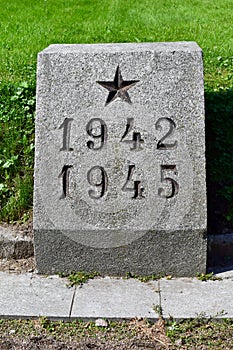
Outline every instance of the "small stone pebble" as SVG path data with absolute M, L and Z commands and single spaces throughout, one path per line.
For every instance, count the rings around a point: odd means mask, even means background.
M 95 322 L 95 326 L 100 327 L 108 327 L 108 322 L 106 320 L 102 319 L 97 319 Z
M 175 345 L 177 346 L 181 346 L 183 343 L 182 339 L 180 339 L 182 338 L 178 339 L 175 341 Z

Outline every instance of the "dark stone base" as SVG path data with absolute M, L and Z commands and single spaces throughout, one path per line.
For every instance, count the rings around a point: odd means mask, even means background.
M 163 274 L 175 276 L 179 277 L 184 276 L 194 276 L 198 273 L 206 273 L 207 242 L 206 233 L 200 230 L 195 231 L 157 232 L 148 232 L 142 237 L 127 245 L 114 248 L 94 248 L 80 244 L 70 239 L 63 233 L 59 231 L 52 231 L 34 230 L 35 248 L 35 252 L 38 272 L 43 274 L 60 273 L 58 272 L 68 273 L 76 271 L 85 271 L 87 272 L 96 271 L 103 275 L 123 276 L 128 272 L 139 275 Z

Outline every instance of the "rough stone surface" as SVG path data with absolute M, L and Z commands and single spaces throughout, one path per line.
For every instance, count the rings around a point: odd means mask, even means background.
M 0 259 L 17 259 L 28 258 L 32 256 L 33 256 L 34 252 L 33 242 L 31 237 L 22 236 L 18 235 L 15 236 L 13 231 L 10 229 L 0 226 Z
M 108 321 L 107 321 L 104 319 L 99 318 L 99 320 L 98 318 L 95 322 L 95 326 L 100 327 L 108 327 L 108 323 L 109 325 Z
M 206 206 L 205 161 L 204 102 L 202 52 L 195 42 L 176 43 L 112 44 L 90 45 L 51 45 L 39 54 L 38 67 L 34 215 L 35 250 L 38 270 L 42 273 L 65 272 L 76 270 L 96 270 L 104 274 L 121 275 L 130 272 L 143 275 L 161 272 L 179 276 L 193 275 L 206 270 Z

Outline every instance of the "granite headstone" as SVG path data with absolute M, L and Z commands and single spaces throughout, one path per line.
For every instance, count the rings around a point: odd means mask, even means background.
M 183 276 L 190 276 L 206 270 L 206 200 L 204 102 L 202 49 L 194 42 L 178 42 L 176 43 L 104 44 L 51 45 L 38 54 L 36 134 L 34 206 L 34 233 L 37 268 L 40 273 L 47 273 L 95 270 L 103 274 L 123 275 L 127 272 L 142 275 L 161 273 Z

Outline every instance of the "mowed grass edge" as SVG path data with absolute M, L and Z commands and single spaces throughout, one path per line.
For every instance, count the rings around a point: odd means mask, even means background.
M 188 0 L 182 1 L 178 0 L 130 0 L 126 1 L 120 0 L 85 1 L 65 0 L 40 0 L 36 1 L 24 0 L 20 1 L 14 0 L 8 1 L 0 0 L 0 22 L 1 36 L 0 53 L 1 57 L 0 66 L 0 81 L 21 81 L 28 77 L 28 70 L 35 69 L 37 53 L 52 43 L 85 43 L 130 42 L 195 41 L 202 47 L 205 57 L 205 69 L 207 74 L 213 73 L 218 65 L 219 56 L 225 60 L 232 56 L 233 39 L 232 34 L 233 13 L 232 9 L 233 5 L 231 0 Z

